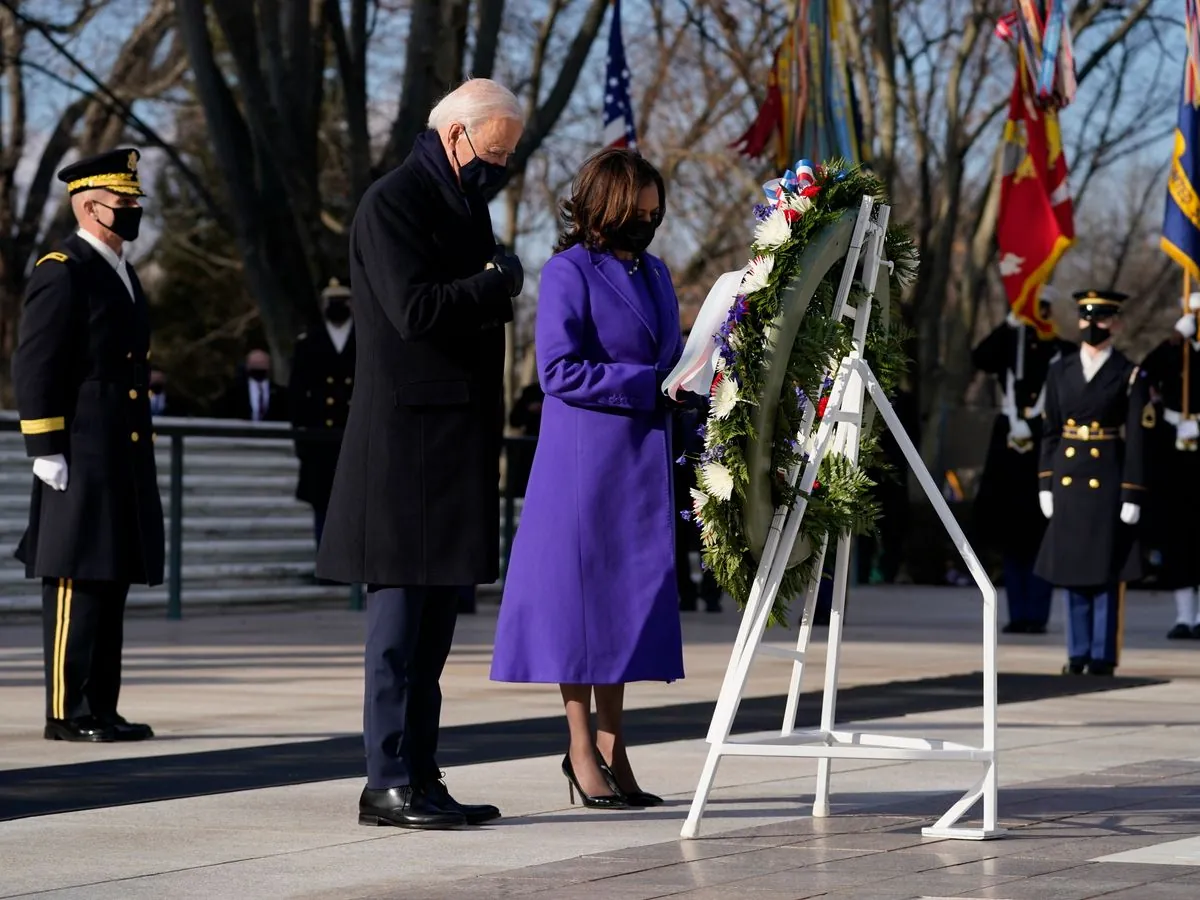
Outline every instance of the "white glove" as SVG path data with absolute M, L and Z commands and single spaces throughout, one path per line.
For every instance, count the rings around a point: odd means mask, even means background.
M 1051 518 L 1053 511 L 1053 496 L 1051 491 L 1039 491 L 1038 497 L 1041 510 L 1045 518 Z
M 1122 504 L 1120 514 L 1120 518 L 1122 522 L 1128 525 L 1135 525 L 1138 521 L 1140 517 L 1140 505 L 1128 502 Z
M 33 474 L 55 491 L 66 491 L 68 484 L 68 467 L 64 455 L 58 454 L 52 456 L 36 458 L 33 464 Z
M 1182 441 L 1197 440 L 1200 436 L 1200 422 L 1193 419 L 1181 420 L 1177 426 L 1177 440 Z
M 1026 442 L 1032 440 L 1032 431 L 1028 423 L 1025 419 L 1019 418 L 1011 423 L 1009 436 L 1011 441 Z
M 1195 314 L 1189 313 L 1180 318 L 1175 324 L 1174 330 L 1186 339 L 1191 339 L 1195 337 L 1197 329 Z

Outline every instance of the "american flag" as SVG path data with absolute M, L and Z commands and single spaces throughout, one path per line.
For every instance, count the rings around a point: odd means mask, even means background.
M 606 148 L 621 147 L 636 149 L 636 134 L 631 101 L 629 93 L 630 75 L 626 62 L 620 26 L 620 0 L 614 0 L 606 69 L 604 107 L 604 140 Z

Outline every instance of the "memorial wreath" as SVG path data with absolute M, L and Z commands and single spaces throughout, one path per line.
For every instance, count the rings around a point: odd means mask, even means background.
M 718 351 L 707 419 L 700 429 L 704 450 L 695 461 L 681 456 L 679 464 L 695 464 L 698 488 L 692 490 L 692 510 L 683 514 L 700 529 L 704 565 L 741 608 L 746 604 L 762 550 L 747 533 L 747 516 L 770 516 L 778 506 L 792 506 L 798 487 L 789 485 L 786 473 L 805 463 L 832 386 L 831 373 L 851 349 L 852 323 L 832 317 L 843 265 L 830 267 L 809 297 L 795 289 L 805 251 L 828 238 L 834 225 L 857 212 L 863 195 L 882 199 L 882 184 L 866 170 L 833 162 L 817 168 L 802 160 L 782 177 L 765 185 L 769 202 L 755 207 L 756 226 L 751 259 L 727 317 L 714 336 Z M 815 548 L 840 535 L 870 533 L 879 514 L 866 471 L 880 465 L 876 421 L 864 428 L 858 464 L 832 451 L 822 459 L 796 541 L 809 549 L 791 556 L 772 611 L 772 624 L 786 624 L 789 603 L 817 577 Z M 874 299 L 864 354 L 885 393 L 890 397 L 909 362 L 904 349 L 907 335 L 889 314 L 901 288 L 915 277 L 917 250 L 901 226 L 888 227 L 884 249 L 895 270 Z M 762 405 L 772 357 L 777 359 L 775 327 L 788 304 L 807 303 L 790 355 L 774 422 L 764 429 L 756 415 Z M 770 510 L 754 510 L 751 464 L 759 441 L 770 441 Z M 808 403 L 817 403 L 811 437 L 797 439 Z M 855 280 L 849 301 L 856 305 L 864 288 Z

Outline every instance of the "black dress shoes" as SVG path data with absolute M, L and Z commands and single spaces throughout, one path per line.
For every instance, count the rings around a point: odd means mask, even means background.
M 425 830 L 442 830 L 466 826 L 467 820 L 463 813 L 444 809 L 434 803 L 426 793 L 409 786 L 401 786 L 385 789 L 364 788 L 360 800 L 358 821 L 360 825 L 389 826 Z
M 91 716 L 72 719 L 47 719 L 44 730 L 44 739 L 55 741 L 88 742 L 112 742 L 118 740 L 116 732 L 110 725 Z
M 1178 621 L 1169 631 L 1166 636 L 1169 640 L 1192 639 L 1192 629 L 1186 624 Z
M 152 738 L 154 733 L 151 727 L 146 724 L 128 722 L 124 717 L 116 713 L 111 713 L 95 717 L 98 721 L 111 728 L 115 733 L 117 741 L 138 741 Z
M 437 807 L 447 811 L 461 814 L 465 819 L 467 824 L 478 825 L 500 818 L 501 814 L 497 807 L 487 804 L 464 804 L 457 801 L 451 796 L 445 783 L 439 779 L 430 783 L 422 785 L 420 789 L 428 799 Z

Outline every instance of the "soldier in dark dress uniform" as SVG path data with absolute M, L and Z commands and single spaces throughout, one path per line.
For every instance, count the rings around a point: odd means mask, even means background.
M 1200 617 L 1197 610 L 1196 591 L 1200 581 L 1200 548 L 1190 527 L 1186 524 L 1193 511 L 1200 506 L 1200 454 L 1197 450 L 1200 427 L 1196 411 L 1200 404 L 1200 341 L 1196 340 L 1196 312 L 1200 307 L 1200 292 L 1189 297 L 1189 312 L 1180 318 L 1171 337 L 1150 352 L 1142 364 L 1150 385 L 1161 398 L 1163 413 L 1159 429 L 1162 438 L 1155 442 L 1153 485 L 1162 487 L 1155 491 L 1152 522 L 1148 522 L 1154 533 L 1154 545 L 1161 554 L 1156 586 L 1174 592 L 1177 611 L 1176 621 L 1166 636 L 1171 639 L 1200 638 Z M 1188 389 L 1186 407 L 1184 402 L 1185 360 Z
M 995 421 L 975 506 L 975 518 L 982 538 L 1001 551 L 1009 620 L 1003 632 L 1045 634 L 1054 587 L 1032 571 L 1045 528 L 1045 520 L 1038 506 L 1038 464 L 1041 445 L 1046 376 L 1052 362 L 1076 350 L 1075 346 L 1054 336 L 1045 340 L 1032 328 L 1011 314 L 972 351 L 974 367 L 996 377 L 1004 400 Z M 1050 304 L 1043 293 L 1042 316 L 1049 317 Z
M 1049 582 L 1067 589 L 1067 635 L 1068 661 L 1063 674 L 1111 675 L 1119 661 L 1124 582 L 1139 578 L 1142 571 L 1134 533 L 1146 495 L 1144 471 L 1145 428 L 1154 425 L 1146 374 L 1112 346 L 1112 326 L 1126 295 L 1111 291 L 1085 291 L 1076 294 L 1083 340 L 1081 351 L 1052 364 L 1047 378 L 1044 433 L 1039 474 L 1039 503 L 1049 521 L 1034 571 Z
M 292 363 L 289 395 L 294 428 L 314 432 L 340 432 L 345 428 L 350 406 L 355 363 L 355 343 L 349 289 L 332 278 L 322 295 L 323 321 L 297 337 Z M 313 507 L 316 543 L 320 544 L 339 454 L 340 439 L 306 440 L 302 435 L 296 438 L 296 454 L 300 462 L 300 472 L 295 497 Z
M 27 286 L 12 373 L 21 428 L 34 471 L 29 525 L 17 551 L 29 577 L 42 579 L 47 704 L 44 736 L 50 740 L 98 742 L 151 738 L 149 726 L 128 722 L 116 711 L 120 687 L 124 608 L 131 583 L 155 585 L 163 581 L 164 555 L 163 513 L 157 483 L 147 388 L 150 332 L 145 294 L 124 255 L 125 244 L 137 238 L 141 216 L 137 150 L 122 149 L 74 163 L 57 174 L 66 184 L 80 229 L 37 262 Z

